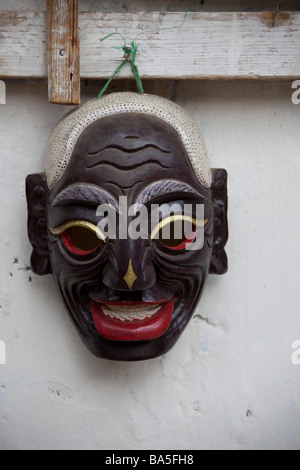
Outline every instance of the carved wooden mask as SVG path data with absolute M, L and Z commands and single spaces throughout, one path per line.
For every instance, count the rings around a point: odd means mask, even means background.
M 164 354 L 174 345 L 191 318 L 199 300 L 208 274 L 224 274 L 227 269 L 227 259 L 224 249 L 228 237 L 227 220 L 227 173 L 224 169 L 211 170 L 204 143 L 198 128 L 191 118 L 182 108 L 167 100 L 153 95 L 130 93 L 114 93 L 89 102 L 70 113 L 59 122 L 49 139 L 46 151 L 45 172 L 28 176 L 26 182 L 28 209 L 28 234 L 33 248 L 31 265 L 34 272 L 41 275 L 52 273 L 68 311 L 88 349 L 98 357 L 119 360 L 139 360 L 152 358 Z

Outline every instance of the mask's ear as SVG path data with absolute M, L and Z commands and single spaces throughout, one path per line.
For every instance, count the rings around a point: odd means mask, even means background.
M 45 174 L 43 173 L 28 175 L 26 181 L 26 192 L 28 212 L 28 237 L 33 249 L 31 257 L 31 266 L 33 273 L 41 275 L 51 273 L 51 268 L 49 256 L 49 250 L 47 232 L 47 197 L 48 191 Z
M 213 178 L 212 185 L 212 194 L 214 205 L 214 243 L 212 255 L 212 259 L 209 272 L 212 274 L 225 274 L 228 268 L 227 256 L 224 248 L 228 239 L 228 233 L 227 210 L 228 205 L 227 200 L 227 172 L 223 169 L 212 169 L 212 174 Z

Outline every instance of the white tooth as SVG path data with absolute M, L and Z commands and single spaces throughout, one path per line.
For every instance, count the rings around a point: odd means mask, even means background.
M 105 305 L 105 308 L 112 311 L 116 313 L 128 313 L 130 314 L 135 312 L 137 312 L 135 313 L 155 310 L 157 307 L 157 305 L 148 305 L 150 306 L 142 305 L 123 305 L 125 306 L 119 305 L 114 306 L 112 305 Z
M 150 318 L 160 310 L 161 306 L 159 305 L 152 305 L 147 308 L 145 305 L 119 306 L 114 307 L 110 305 L 106 305 L 101 307 L 104 314 L 109 316 L 113 319 L 118 319 L 123 321 L 144 320 L 146 318 Z

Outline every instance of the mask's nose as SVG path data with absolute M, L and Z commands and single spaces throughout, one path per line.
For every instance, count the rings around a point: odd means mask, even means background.
M 135 240 L 115 240 L 111 241 L 111 249 L 109 255 L 109 259 L 102 273 L 102 282 L 109 288 L 114 290 L 129 291 L 135 291 L 148 289 L 154 286 L 156 282 L 156 275 L 152 258 L 152 250 L 148 240 L 139 239 Z

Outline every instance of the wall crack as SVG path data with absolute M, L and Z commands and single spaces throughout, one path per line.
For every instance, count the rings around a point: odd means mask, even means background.
M 225 331 L 225 329 L 224 325 L 218 324 L 217 324 L 213 322 L 207 318 L 199 314 L 195 314 L 193 318 L 194 319 L 198 319 L 215 328 L 221 329 L 221 330 Z

